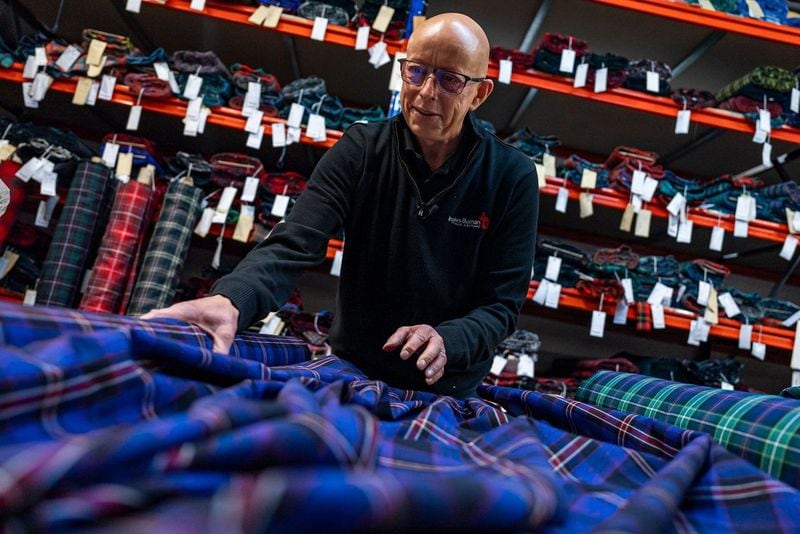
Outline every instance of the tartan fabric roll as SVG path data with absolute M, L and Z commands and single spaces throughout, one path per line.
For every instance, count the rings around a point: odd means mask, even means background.
M 734 81 L 719 91 L 716 95 L 716 102 L 720 103 L 738 95 L 743 88 L 748 85 L 754 85 L 764 89 L 784 93 L 788 93 L 796 86 L 797 78 L 791 71 L 773 66 L 762 66 L 755 69 L 744 76 Z
M 4 244 L 16 220 L 17 214 L 25 199 L 24 183 L 15 177 L 15 174 L 20 167 L 20 165 L 11 161 L 5 161 L 0 164 L 0 248 Z
M 110 170 L 103 164 L 83 161 L 78 166 L 66 199 L 62 213 L 55 230 L 53 239 L 43 265 L 42 274 L 37 289 L 37 304 L 67 307 L 71 307 L 75 300 L 91 250 L 92 244 L 106 191 L 113 187 L 110 181 Z
M 642 415 L 685 429 L 709 433 L 716 442 L 775 477 L 795 487 L 800 487 L 800 402 L 771 395 L 763 395 L 684 384 L 639 375 L 602 371 L 583 382 L 577 393 L 577 399 L 601 408 Z
M 132 181 L 122 185 L 118 189 L 110 217 L 88 284 L 79 307 L 83 310 L 99 312 L 118 313 L 124 294 L 127 281 L 136 267 L 135 258 L 146 228 L 152 190 L 150 185 Z
M 201 196 L 201 189 L 176 181 L 171 184 L 167 190 L 162 208 L 140 270 L 127 311 L 127 315 L 141 315 L 153 309 L 161 308 L 171 304 L 175 294 L 179 274 L 190 245 L 192 230 L 195 224 Z

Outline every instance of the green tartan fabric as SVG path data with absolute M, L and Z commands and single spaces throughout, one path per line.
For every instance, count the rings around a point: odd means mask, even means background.
M 103 164 L 84 161 L 78 165 L 42 269 L 42 273 L 37 288 L 36 304 L 66 307 L 73 307 L 88 261 L 101 213 L 106 192 L 112 189 L 110 169 Z
M 684 384 L 635 374 L 600 371 L 582 383 L 576 395 L 576 399 L 603 408 L 641 415 L 686 429 L 708 433 L 718 443 L 766 472 L 788 484 L 800 489 L 800 401 L 771 395 L 756 394 Z
M 192 233 L 196 220 L 201 197 L 201 189 L 177 181 L 171 183 L 166 193 L 162 208 L 140 270 L 127 311 L 127 315 L 140 315 L 152 310 L 170 305 L 175 295 L 179 276 L 189 248 Z
M 797 82 L 797 78 L 791 71 L 781 68 L 773 66 L 762 66 L 755 69 L 746 75 L 734 81 L 718 92 L 715 98 L 718 103 L 723 102 L 733 97 L 738 95 L 740 90 L 746 86 L 753 85 L 760 87 L 764 89 L 781 93 L 790 93 L 792 89 L 796 87 Z

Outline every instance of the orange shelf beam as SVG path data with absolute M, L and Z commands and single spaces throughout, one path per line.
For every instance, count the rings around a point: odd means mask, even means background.
M 511 78 L 514 83 L 526 86 L 645 112 L 675 119 L 682 108 L 670 98 L 646 94 L 641 92 L 622 88 L 611 89 L 605 92 L 597 93 L 590 89 L 573 87 L 573 79 L 530 70 L 525 71 L 514 71 Z M 706 108 L 692 111 L 691 122 L 753 135 L 755 131 L 755 124 L 741 114 L 713 108 Z M 783 126 L 779 128 L 773 128 L 771 135 L 772 140 L 779 140 L 800 144 L 800 128 Z M 497 78 L 499 72 L 498 63 L 492 60 L 487 71 L 487 76 Z
M 181 118 L 185 117 L 187 106 L 185 102 L 175 97 L 153 99 L 144 96 L 140 101 L 143 110 Z M 242 117 L 239 110 L 222 106 L 213 108 L 207 122 L 216 125 L 241 131 L 244 135 L 244 129 L 246 118 Z M 137 94 L 133 92 L 126 86 L 117 83 L 111 102 L 120 105 L 133 106 L 137 99 Z M 58 78 L 53 81 L 50 90 L 71 94 L 75 92 L 78 79 L 68 78 Z M 301 143 L 324 148 L 331 148 L 343 133 L 335 130 L 327 130 L 328 139 L 324 142 L 316 142 L 304 135 L 301 138 Z M 20 84 L 25 81 L 22 76 L 22 65 L 16 62 L 11 69 L 0 69 L 0 79 Z M 265 116 L 263 120 L 265 135 L 271 135 L 272 131 L 271 124 L 285 122 L 284 120 Z
M 234 23 L 247 25 L 253 27 L 259 27 L 248 20 L 256 8 L 252 6 L 239 5 L 210 1 L 206 2 L 203 12 L 191 9 L 189 0 L 168 0 L 164 2 L 156 0 L 145 0 L 145 4 L 150 4 L 182 12 L 206 16 L 216 19 Z M 276 28 L 262 28 L 297 37 L 310 38 L 314 21 L 300 17 L 283 13 Z M 347 47 L 354 48 L 356 40 L 356 31 L 346 27 L 330 24 L 327 27 L 324 42 Z M 387 46 L 387 52 L 392 55 L 405 49 L 406 44 L 405 40 L 395 40 L 383 39 Z M 370 35 L 369 46 L 381 40 L 376 35 Z
M 777 243 L 783 243 L 788 233 L 788 225 L 761 220 L 750 221 L 747 236 Z M 723 215 L 719 216 L 706 210 L 695 208 L 689 208 L 688 217 L 696 225 L 701 227 L 712 228 L 718 224 L 731 234 L 734 230 L 735 220 L 732 215 Z M 624 211 L 629 201 L 629 196 L 609 188 L 585 190 L 593 194 L 593 204 Z M 565 182 L 564 178 L 547 177 L 547 185 L 539 191 L 547 196 L 556 196 L 559 189 Z M 669 215 L 665 207 L 649 203 L 645 206 L 657 217 L 667 219 Z M 577 201 L 582 190 L 566 179 L 570 199 Z
M 800 46 L 800 28 L 792 27 L 745 17 L 736 16 L 723 12 L 707 10 L 697 6 L 669 0 L 591 0 L 597 3 L 687 23 L 770 41 L 796 46 Z

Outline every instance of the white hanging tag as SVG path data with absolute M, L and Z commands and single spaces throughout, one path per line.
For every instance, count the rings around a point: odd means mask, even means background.
M 653 329 L 662 329 L 666 328 L 664 310 L 664 306 L 659 303 L 655 304 L 650 304 L 650 308 L 652 319 Z
M 798 239 L 794 236 L 788 233 L 784 241 L 782 249 L 779 256 L 787 261 L 791 261 L 792 257 L 793 257 L 797 247 L 798 243 Z
M 213 269 L 218 270 L 221 265 L 221 258 L 223 243 L 223 234 L 217 237 L 216 244 L 215 252 L 212 259 L 211 266 Z M 224 235 L 224 226 L 222 231 Z
M 683 243 L 687 244 L 691 243 L 692 237 L 693 225 L 693 221 L 686 219 L 688 220 L 681 220 L 679 224 L 679 228 L 676 240 L 679 243 Z
M 558 309 L 559 305 L 560 295 L 562 287 L 559 283 L 550 283 L 549 285 L 545 302 L 545 306 L 549 308 Z
M 771 142 L 767 141 L 762 145 L 762 163 L 765 167 L 770 168 L 773 166 L 772 159 L 772 147 Z
M 698 338 L 698 334 L 697 330 L 698 320 L 691 320 L 690 325 L 689 332 L 687 340 L 687 344 L 694 346 L 699 346 L 700 342 Z
M 580 187 L 584 189 L 592 189 L 596 188 L 597 172 L 593 170 L 589 169 L 584 169 L 582 172 Z
M 372 25 L 372 29 L 373 29 L 380 33 L 385 33 L 395 13 L 395 9 L 387 5 L 382 5 L 380 8 Z
M 199 127 L 199 120 L 186 117 L 183 119 L 184 127 L 183 135 L 187 136 L 196 137 L 198 133 Z
M 117 162 L 115 168 L 115 174 L 117 178 L 123 177 L 127 178 L 123 181 L 126 182 L 130 179 L 132 171 L 133 161 L 133 152 L 127 152 L 125 153 L 121 153 L 118 155 Z
M 289 126 L 286 131 L 286 144 L 289 145 L 299 142 L 301 138 L 301 128 L 297 127 L 293 127 Z
M 502 373 L 505 368 L 507 364 L 507 359 L 502 356 L 498 355 L 494 356 L 492 365 L 489 373 L 498 376 Z
M 670 237 L 677 238 L 678 234 L 680 218 L 677 216 L 672 214 L 668 214 L 668 218 L 667 233 Z
M 749 231 L 749 222 L 745 221 L 736 220 L 734 226 L 734 237 L 741 238 L 747 238 Z
M 102 157 L 104 164 L 110 168 L 116 168 L 116 161 L 119 153 L 120 145 L 112 142 L 106 142 L 104 146 Z
M 749 202 L 750 196 L 745 194 L 741 194 L 737 199 L 735 214 L 735 219 L 743 221 L 749 221 L 750 211 L 750 206 Z
M 686 109 L 678 111 L 675 129 L 675 134 L 688 134 L 691 120 L 691 110 Z
M 262 88 L 261 84 L 257 82 L 249 82 L 247 91 L 243 102 L 242 115 L 249 117 L 260 108 Z
M 647 71 L 646 76 L 646 91 L 654 93 L 658 93 L 660 89 L 660 79 L 658 73 L 654 71 Z
M 499 62 L 499 69 L 498 82 L 505 84 L 510 84 L 512 75 L 513 65 L 513 61 L 506 59 L 501 59 Z
M 634 303 L 634 296 L 632 280 L 627 277 L 621 280 L 621 284 L 624 291 L 624 295 L 625 301 L 629 304 Z
M 206 207 L 203 211 L 201 218 L 195 228 L 194 233 L 199 236 L 205 238 L 210 230 L 213 218 L 215 214 L 215 209 L 210 207 Z
M 800 113 L 800 89 L 794 87 L 791 92 L 790 103 L 790 110 L 795 113 Z
M 560 61 L 559 72 L 572 73 L 575 67 L 576 52 L 571 49 L 564 49 L 562 52 Z
M 247 243 L 254 224 L 255 210 L 254 206 L 248 205 L 242 205 L 233 236 L 234 240 L 244 243 Z
M 797 321 L 800 320 L 800 311 L 798 311 L 793 314 L 785 320 L 781 324 L 786 327 L 790 327 L 794 326 Z
M 328 23 L 328 18 L 316 16 L 314 21 L 310 38 L 317 41 L 324 41 Z
M 759 109 L 759 116 L 758 121 L 759 129 L 767 133 L 771 133 L 771 115 L 768 109 Z
M 203 11 L 205 6 L 205 0 L 191 0 L 190 7 L 190 9 L 198 11 Z
M 580 218 L 587 218 L 593 216 L 593 194 L 586 192 L 580 192 L 579 195 L 579 214 Z
M 647 175 L 644 182 L 643 191 L 641 195 L 643 201 L 647 202 L 651 202 L 659 184 L 657 180 Z
M 93 80 L 91 83 L 88 94 L 86 99 L 85 104 L 89 106 L 95 106 L 96 102 L 100 88 L 100 83 Z
M 35 226 L 45 228 L 49 227 L 52 216 L 59 199 L 57 195 L 44 200 L 40 201 L 37 211 L 35 221 Z
M 546 177 L 556 178 L 556 158 L 552 154 L 546 153 L 543 156 L 543 162 L 545 178 Z
M 37 294 L 36 290 L 27 289 L 25 292 L 23 302 L 23 306 L 34 306 L 36 301 Z
M 260 149 L 263 141 L 263 135 L 265 129 L 262 124 L 255 133 L 250 133 L 247 138 L 246 145 L 248 147 L 256 150 Z
M 634 233 L 635 236 L 638 237 L 648 238 L 650 234 L 650 228 L 652 212 L 646 209 L 642 209 L 638 214 L 636 219 L 636 223 Z
M 164 81 L 169 81 L 169 72 L 170 70 L 168 64 L 165 62 L 155 62 L 153 65 L 157 78 Z
M 619 229 L 625 232 L 630 232 L 632 228 L 633 218 L 635 213 L 635 209 L 633 203 L 629 203 L 626 207 L 621 218 Z
M 640 170 L 634 170 L 632 175 L 631 190 L 632 194 L 641 195 L 644 193 L 644 186 L 646 177 L 646 173 Z
M 391 58 L 386 49 L 385 43 L 378 54 L 377 52 L 370 60 L 370 63 L 377 69 L 390 62 Z
M 41 182 L 40 193 L 45 196 L 52 197 L 56 196 L 56 191 L 57 173 L 50 171 L 45 171 L 42 176 L 40 182 Z
M 590 336 L 600 338 L 604 337 L 604 332 L 607 315 L 605 311 L 594 310 L 592 313 L 591 327 L 590 330 Z
M 271 215 L 276 217 L 283 218 L 285 215 L 289 204 L 290 198 L 288 195 L 276 195 L 271 211 Z
M 704 306 L 708 305 L 711 287 L 710 283 L 703 281 L 698 281 L 698 290 L 697 305 Z
M 752 343 L 751 354 L 756 358 L 763 361 L 765 359 L 766 347 L 764 343 L 756 341 Z
M 733 391 L 734 390 L 734 386 L 724 380 L 720 380 L 720 388 L 723 390 L 729 391 Z
M 73 45 L 69 45 L 60 56 L 55 63 L 56 67 L 63 72 L 69 72 L 72 68 L 75 62 L 79 59 L 81 52 L 78 48 Z
M 23 79 L 33 79 L 38 71 L 38 67 L 36 63 L 36 59 L 34 55 L 29 55 L 26 59 L 23 69 Z
M 665 285 L 665 289 L 662 294 L 661 304 L 666 307 L 670 307 L 672 304 L 672 298 L 674 294 L 674 289 Z
M 271 5 L 267 8 L 267 12 L 262 23 L 263 27 L 271 28 L 275 28 L 279 23 L 283 12 L 283 8 L 275 5 Z
M 559 187 L 556 200 L 555 207 L 555 211 L 562 213 L 566 213 L 569 194 L 567 188 L 563 187 Z
M 536 304 L 544 305 L 548 291 L 550 283 L 547 279 L 542 279 L 539 283 L 532 299 Z
M 28 82 L 24 82 L 20 85 L 22 86 L 23 99 L 25 107 L 30 108 L 38 108 L 39 106 L 38 101 L 33 98 L 32 93 L 32 83 Z
M 103 75 L 101 81 L 100 90 L 98 96 L 99 99 L 108 101 L 112 100 L 114 93 L 116 85 L 116 77 L 109 75 Z
M 237 188 L 233 186 L 229 186 L 224 188 L 219 202 L 216 208 L 216 212 L 227 215 L 238 192 Z
M 594 93 L 601 93 L 607 91 L 608 68 L 604 67 L 595 71 Z
M 747 324 L 742 324 L 740 328 L 738 340 L 738 348 L 744 350 L 750 350 L 752 345 L 752 335 L 753 325 Z
M 767 140 L 769 133 L 762 128 L 760 120 L 758 120 L 756 124 L 754 135 L 752 139 L 753 143 L 761 144 Z
M 360 26 L 357 31 L 355 46 L 355 50 L 366 50 L 368 46 L 370 31 L 370 26 Z
M 272 139 L 272 147 L 282 147 L 286 146 L 286 131 L 284 123 L 275 123 L 271 125 Z
M 259 182 L 258 178 L 252 176 L 246 178 L 241 199 L 241 201 L 246 202 L 253 202 L 257 193 Z
M 41 182 L 46 178 L 48 172 L 54 172 L 54 164 L 45 157 L 40 159 L 41 164 L 33 173 L 31 177 L 34 181 Z
M 264 113 L 259 110 L 255 110 L 248 117 L 245 125 L 244 130 L 249 133 L 257 133 L 262 126 L 262 122 Z
M 800 232 L 800 211 L 798 211 L 793 213 L 792 218 L 792 226 L 794 230 L 794 232 Z
M 196 98 L 189 101 L 187 105 L 185 117 L 190 120 L 194 120 L 195 121 L 199 120 L 200 115 L 202 107 L 202 98 Z
M 534 378 L 534 361 L 532 357 L 526 354 L 520 355 L 517 367 L 517 376 L 532 378 Z
M 72 100 L 72 105 L 84 106 L 87 102 L 88 96 L 94 82 L 89 78 L 79 77 L 76 85 Z
M 170 70 L 168 74 L 168 81 L 170 88 L 171 92 L 176 95 L 180 94 L 180 89 L 173 71 Z
M 256 25 L 261 25 L 264 21 L 268 13 L 268 6 L 262 4 L 252 13 L 248 19 L 249 22 Z
M 538 185 L 540 190 L 547 185 L 546 180 L 544 166 L 541 164 L 535 163 L 536 170 L 537 174 Z
M 573 86 L 576 88 L 581 88 L 586 86 L 588 74 L 589 65 L 586 63 L 582 63 L 577 66 Z
M 625 325 L 627 322 L 627 318 L 629 306 L 623 299 L 617 300 L 617 302 L 613 319 L 613 324 L 620 325 Z
M 552 281 L 557 281 L 559 276 L 562 262 L 562 258 L 555 256 L 549 256 L 548 258 L 546 271 L 544 277 Z
M 343 254 L 343 250 L 336 250 L 334 256 L 332 263 L 330 274 L 334 276 L 340 276 L 342 263 Z
M 203 78 L 195 74 L 190 74 L 187 80 L 185 88 L 182 96 L 188 100 L 194 100 L 199 97 L 203 82 Z
M 126 125 L 126 130 L 132 131 L 136 131 L 138 129 L 142 111 L 142 105 L 135 105 L 130 108 L 128 119 Z
M 204 106 L 201 107 L 200 115 L 198 120 L 197 129 L 197 133 L 200 134 L 204 133 L 205 126 L 207 122 L 208 117 L 210 116 L 211 112 L 210 108 Z
M 36 47 L 34 51 L 35 64 L 39 67 L 45 67 L 48 63 L 48 59 L 45 47 Z
M 709 249 L 715 251 L 722 251 L 724 238 L 725 234 L 724 228 L 720 226 L 716 226 L 712 228 L 710 240 L 709 245 Z
M 295 127 L 300 128 L 304 114 L 305 107 L 295 102 L 294 101 L 291 105 L 287 123 L 291 127 Z
M 740 309 L 734 299 L 730 293 L 723 293 L 718 296 L 718 302 L 724 309 L 725 313 L 728 318 L 733 318 L 741 313 Z
M 686 200 L 684 196 L 678 191 L 668 204 L 666 210 L 671 214 L 677 216 L 681 213 L 683 209 L 686 204 Z
M 31 88 L 31 95 L 33 99 L 39 102 L 45 98 L 47 92 L 53 81 L 52 77 L 43 72 L 38 72 L 34 78 Z
M 306 130 L 306 135 L 317 142 L 322 142 L 327 141 L 326 124 L 325 118 L 321 115 L 312 112 L 309 116 L 308 122 Z
M 664 298 L 669 292 L 669 288 L 660 282 L 657 282 L 652 289 L 650 294 L 647 299 L 647 302 L 652 305 L 661 303 Z
M 791 386 L 794 387 L 800 387 L 800 371 L 794 370 L 792 371 Z
M 389 91 L 395 91 L 399 92 L 402 88 L 402 83 L 401 68 L 400 61 L 406 58 L 407 54 L 404 52 L 397 52 L 395 56 L 390 76 L 389 87 Z

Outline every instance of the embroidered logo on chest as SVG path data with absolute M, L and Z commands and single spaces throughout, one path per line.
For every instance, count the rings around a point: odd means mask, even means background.
M 448 222 L 453 225 L 462 228 L 480 229 L 480 230 L 484 231 L 488 230 L 490 220 L 485 211 L 478 218 L 474 219 L 466 217 L 458 217 L 448 216 Z

